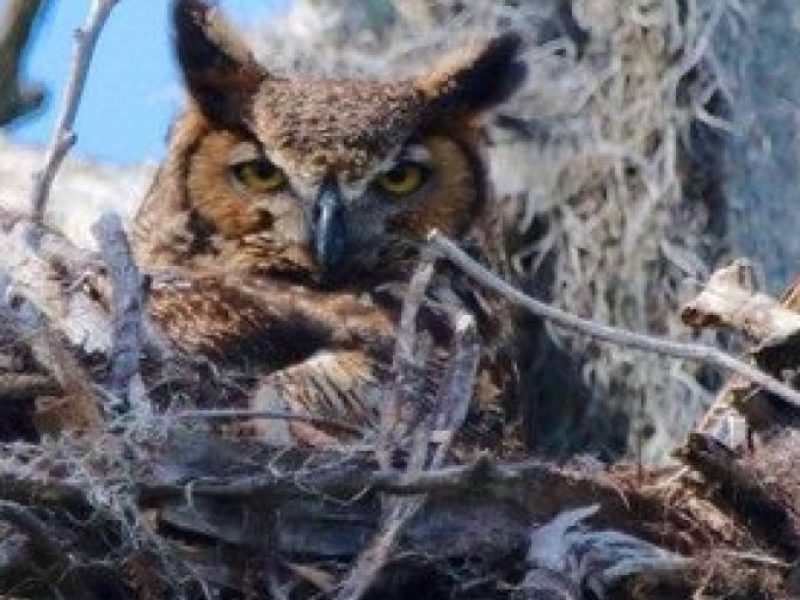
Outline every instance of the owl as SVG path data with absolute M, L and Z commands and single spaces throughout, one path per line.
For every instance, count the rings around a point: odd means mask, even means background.
M 149 314 L 173 347 L 185 354 L 206 358 L 244 377 L 246 391 L 228 402 L 237 406 L 325 417 L 365 427 L 373 426 L 390 378 L 402 294 L 432 228 L 456 239 L 486 264 L 497 267 L 502 261 L 497 216 L 486 165 L 483 115 L 514 92 L 524 78 L 519 36 L 509 33 L 469 45 L 418 76 L 388 79 L 313 77 L 307 74 L 275 72 L 257 62 L 247 45 L 216 7 L 197 0 L 177 0 L 174 5 L 175 46 L 189 97 L 188 106 L 172 127 L 167 155 L 135 219 L 132 238 L 138 262 L 155 275 L 149 290 Z M 441 374 L 453 333 L 435 307 L 457 307 L 476 315 L 484 353 L 475 391 L 477 411 L 500 411 L 499 392 L 507 388 L 513 370 L 499 358 L 510 322 L 500 303 L 486 300 L 464 278 L 443 268 L 436 276 L 420 319 L 436 350 L 430 362 L 431 378 Z M 305 422 L 291 420 L 253 423 L 257 433 L 275 442 L 336 443 L 337 433 Z

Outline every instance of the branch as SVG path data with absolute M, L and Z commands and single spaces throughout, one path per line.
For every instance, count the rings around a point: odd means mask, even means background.
M 89 13 L 83 27 L 77 31 L 67 87 L 63 95 L 55 130 L 47 149 L 42 166 L 34 177 L 34 187 L 31 199 L 31 207 L 33 218 L 39 221 L 43 219 L 49 192 L 59 166 L 77 138 L 73 130 L 74 123 L 95 46 L 103 26 L 118 0 L 93 0 Z
M 751 353 L 756 354 L 763 350 L 779 348 L 791 355 L 791 345 L 797 343 L 800 336 L 800 314 L 790 306 L 758 291 L 753 282 L 755 278 L 752 265 L 748 262 L 740 259 L 712 274 L 702 292 L 682 309 L 681 316 L 684 323 L 696 328 L 727 327 L 743 332 L 759 346 Z
M 174 416 L 181 420 L 205 420 L 210 421 L 240 419 L 251 419 L 282 420 L 304 422 L 317 426 L 333 428 L 354 435 L 362 435 L 364 430 L 344 421 L 309 415 L 304 415 L 286 412 L 263 410 L 247 410 L 221 409 L 214 410 L 183 411 Z
M 506 491 L 516 483 L 552 491 L 552 496 L 540 499 L 544 507 L 542 512 L 547 512 L 551 503 L 556 505 L 564 501 L 564 496 L 556 493 L 559 485 L 577 497 L 590 488 L 598 496 L 602 484 L 576 470 L 556 467 L 540 460 L 530 459 L 514 463 L 495 463 L 490 456 L 482 456 L 472 463 L 409 473 L 392 470 L 373 471 L 370 464 L 359 462 L 341 465 L 334 469 L 323 468 L 310 470 L 306 473 L 270 470 L 259 474 L 224 477 L 216 479 L 208 477 L 191 485 L 192 496 L 251 502 L 269 500 L 292 500 L 298 497 L 335 496 L 351 496 L 368 489 L 400 497 L 459 492 L 477 493 L 481 489 L 498 488 Z M 187 491 L 185 486 L 165 479 L 142 479 L 137 483 L 143 503 L 166 498 L 185 498 Z
M 0 373 L 0 400 L 5 401 L 34 400 L 41 396 L 55 395 L 64 391 L 55 379 L 47 374 L 11 372 L 9 373 Z M 0 404 L 0 412 L 3 408 Z
M 142 278 L 133 258 L 132 252 L 120 218 L 116 213 L 105 213 L 92 228 L 102 254 L 107 265 L 111 287 L 112 345 L 109 361 L 111 365 L 109 383 L 112 393 L 123 401 L 122 409 L 126 411 L 130 408 L 131 394 L 131 385 L 139 375 L 139 365 L 142 348 L 142 327 L 143 317 Z
M 397 378 L 395 400 L 400 406 L 400 411 L 394 410 L 395 419 L 406 417 L 406 413 L 416 413 L 412 422 L 402 424 L 412 427 L 413 443 L 405 471 L 405 476 L 412 477 L 438 469 L 443 465 L 456 434 L 464 422 L 472 396 L 480 354 L 480 347 L 474 320 L 470 315 L 458 312 L 450 315 L 455 334 L 452 355 L 432 407 L 427 406 L 419 391 L 412 397 L 409 392 L 420 387 L 413 382 L 425 378 L 425 365 L 428 353 L 416 340 L 416 324 L 417 316 L 434 273 L 435 257 L 425 252 L 407 290 L 403 305 L 394 362 Z M 388 561 L 402 531 L 426 503 L 428 495 L 422 494 L 403 499 L 391 498 L 385 500 L 385 515 L 381 532 L 367 549 L 361 553 L 342 584 L 337 596 L 337 600 L 359 600 L 367 593 Z M 428 457 L 432 445 L 435 449 L 429 462 Z M 389 465 L 384 458 L 381 466 L 385 469 Z M 403 404 L 410 404 L 409 410 L 403 410 Z M 401 380 L 403 376 L 409 378 L 411 382 Z M 384 439 L 389 444 L 396 440 Z
M 504 281 L 470 257 L 453 242 L 435 230 L 430 234 L 429 241 L 436 250 L 475 281 L 499 294 L 518 306 L 564 329 L 589 336 L 598 340 L 679 359 L 702 361 L 727 371 L 732 372 L 763 388 L 793 406 L 800 409 L 800 392 L 758 369 L 712 346 L 674 341 L 654 336 L 634 332 L 584 319 L 553 307 L 537 300 Z
M 34 110 L 42 104 L 44 94 L 40 85 L 24 85 L 19 80 L 19 69 L 22 56 L 28 44 L 34 21 L 43 3 L 43 0 L 8 0 L 0 21 L 0 126 L 4 126 L 16 118 Z
M 393 387 L 388 401 L 384 403 L 380 415 L 380 433 L 377 456 L 382 468 L 387 469 L 391 464 L 391 454 L 403 443 L 403 438 L 410 434 L 426 407 L 418 401 L 425 387 L 425 367 L 427 360 L 427 349 L 418 347 L 417 336 L 417 316 L 434 273 L 435 265 L 432 257 L 423 257 L 411 279 L 403 299 L 397 337 L 395 345 L 392 368 L 393 374 Z
M 381 429 L 377 458 L 382 469 L 391 469 L 393 451 L 401 446 L 404 437 L 411 435 L 413 440 L 406 466 L 407 475 L 424 471 L 432 431 L 431 408 L 424 399 L 426 368 L 431 348 L 417 339 L 417 317 L 435 271 L 435 258 L 426 252 L 422 257 L 410 282 L 403 301 L 393 362 L 394 386 L 392 397 L 381 412 Z M 337 600 L 359 600 L 371 588 L 387 562 L 400 534 L 406 525 L 425 503 L 427 497 L 423 495 L 406 498 L 384 498 L 380 532 L 360 554 L 341 584 L 336 596 Z

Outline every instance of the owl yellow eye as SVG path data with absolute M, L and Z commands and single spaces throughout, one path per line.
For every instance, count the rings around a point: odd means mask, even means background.
M 282 187 L 286 183 L 286 178 L 282 171 L 270 162 L 264 159 L 257 159 L 235 164 L 231 167 L 233 174 L 237 180 L 251 192 L 262 193 L 274 191 Z
M 376 181 L 377 185 L 383 190 L 394 196 L 406 196 L 420 189 L 425 182 L 427 173 L 423 166 L 412 162 L 403 162 L 378 177 Z

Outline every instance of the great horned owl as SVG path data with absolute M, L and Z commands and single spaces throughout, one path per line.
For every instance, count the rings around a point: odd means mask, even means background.
M 276 74 L 260 64 L 216 8 L 198 0 L 176 0 L 174 10 L 177 55 L 191 99 L 188 108 L 173 126 L 167 157 L 136 218 L 133 240 L 140 263 L 151 268 L 165 267 L 176 276 L 151 286 L 150 311 L 178 349 L 256 372 L 258 382 L 246 402 L 252 408 L 278 408 L 370 423 L 389 374 L 397 321 L 397 291 L 409 278 L 427 234 L 433 227 L 459 240 L 488 264 L 497 262 L 494 212 L 484 158 L 483 113 L 510 95 L 522 80 L 525 70 L 518 58 L 520 39 L 511 33 L 472 45 L 421 76 L 390 81 L 353 78 L 312 78 L 297 74 Z M 486 350 L 479 395 L 489 405 L 507 372 L 489 367 L 505 318 L 492 312 L 468 284 L 453 274 L 441 273 L 431 293 L 441 302 L 454 303 L 478 314 Z M 261 425 L 263 433 L 317 443 L 326 439 L 325 432 L 293 421 L 285 426 Z M 446 347 L 448 332 L 433 332 L 437 344 Z

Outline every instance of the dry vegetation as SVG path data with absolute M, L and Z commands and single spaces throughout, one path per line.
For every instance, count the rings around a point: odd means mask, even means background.
M 508 217 L 509 270 L 500 274 L 553 305 L 537 304 L 474 265 L 445 239 L 435 236 L 405 296 L 386 415 L 396 415 L 360 444 L 319 452 L 219 437 L 215 414 L 159 414 L 149 400 L 225 386 L 225 374 L 171 352 L 140 312 L 142 285 L 119 220 L 106 215 L 93 230 L 101 253 L 88 253 L 30 219 L 4 214 L 0 226 L 0 461 L 0 593 L 18 597 L 123 598 L 506 598 L 523 600 L 605 598 L 789 598 L 798 595 L 796 566 L 800 545 L 800 484 L 791 467 L 799 457 L 796 379 L 800 303 L 792 292 L 780 302 L 754 289 L 752 271 L 741 262 L 712 276 L 710 266 L 724 250 L 724 228 L 714 223 L 724 209 L 712 145 L 727 125 L 720 115 L 727 104 L 710 38 L 721 22 L 742 19 L 735 3 L 667 0 L 573 0 L 529 3 L 468 2 L 324 3 L 298 1 L 284 21 L 258 30 L 265 60 L 321 71 L 401 72 L 454 40 L 512 26 L 527 35 L 530 76 L 526 89 L 490 123 L 493 174 Z M 435 260 L 448 260 L 478 284 L 502 293 L 531 314 L 524 417 L 536 449 L 560 453 L 598 449 L 660 462 L 672 454 L 683 466 L 658 469 L 581 457 L 557 464 L 522 451 L 511 461 L 486 454 L 465 458 L 458 439 L 473 382 L 477 342 L 471 320 L 459 314 L 453 355 L 434 407 L 420 408 L 408 397 L 421 353 L 416 319 Z M 733 329 L 750 342 L 744 363 L 708 346 L 674 343 L 711 327 Z M 699 357 L 737 374 L 718 395 L 714 412 L 696 433 L 686 434 L 711 401 L 710 376 L 679 357 Z M 627 330 L 657 334 L 660 338 L 633 337 Z

